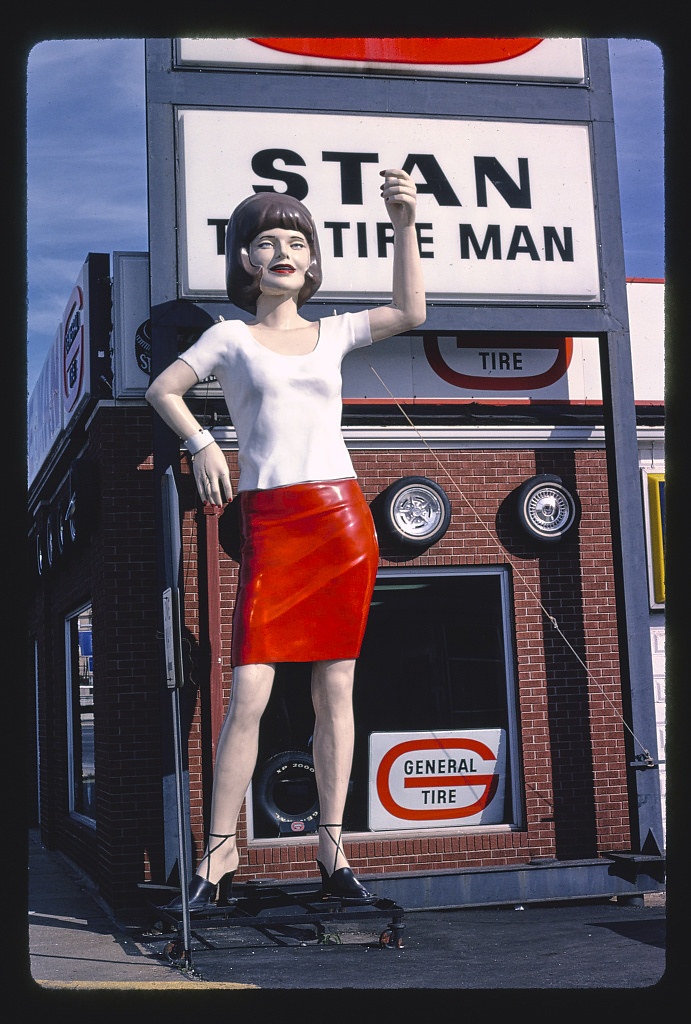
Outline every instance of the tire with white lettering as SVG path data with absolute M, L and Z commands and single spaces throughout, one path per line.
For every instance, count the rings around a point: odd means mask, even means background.
M 285 751 L 274 755 L 267 760 L 259 772 L 254 789 L 255 810 L 262 812 L 269 820 L 276 823 L 280 831 L 313 831 L 318 823 L 319 807 L 315 776 L 314 762 L 311 754 L 300 751 Z
M 382 553 L 419 554 L 439 541 L 447 531 L 451 520 L 451 503 L 444 489 L 431 478 L 416 476 L 406 476 L 392 483 L 373 500 L 370 506 L 377 531 Z
M 577 524 L 580 518 L 580 503 L 577 496 L 568 490 L 559 476 L 545 473 L 536 475 L 523 483 L 516 491 L 516 511 L 521 528 L 530 538 L 544 544 L 556 544 L 563 540 Z

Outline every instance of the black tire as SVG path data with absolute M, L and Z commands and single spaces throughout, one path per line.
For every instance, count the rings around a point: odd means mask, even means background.
M 292 823 L 304 823 L 304 828 L 299 831 L 313 831 L 318 823 L 319 808 L 312 754 L 300 751 L 285 751 L 274 755 L 267 760 L 256 779 L 253 795 L 255 809 L 264 814 L 269 821 L 275 822 L 282 831 L 290 830 Z
M 60 503 L 57 508 L 55 531 L 55 537 L 58 553 L 61 557 L 65 552 L 68 530 L 65 518 L 65 508 L 63 503 Z
M 516 510 L 520 526 L 528 537 L 543 544 L 558 544 L 573 530 L 580 518 L 580 504 L 577 497 L 568 490 L 559 476 L 552 474 L 539 474 L 526 481 L 516 490 Z
M 418 552 L 424 551 L 440 540 L 448 529 L 451 519 L 451 503 L 444 489 L 432 479 L 418 476 L 406 476 L 389 485 L 370 505 L 383 554 L 390 548 L 403 551 Z
M 48 567 L 53 568 L 55 564 L 57 556 L 57 549 L 55 523 L 53 514 L 48 514 L 45 530 L 45 548 Z
M 45 559 L 44 544 L 42 537 L 41 532 L 37 531 L 35 537 L 36 570 L 39 576 L 43 576 L 45 573 L 47 564 Z
M 80 533 L 77 514 L 78 502 L 78 497 L 76 491 L 71 491 L 65 513 L 65 537 L 71 546 L 76 543 Z

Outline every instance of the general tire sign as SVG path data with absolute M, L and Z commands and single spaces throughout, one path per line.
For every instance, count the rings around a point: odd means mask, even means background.
M 506 760 L 506 735 L 504 729 L 463 731 L 447 731 L 424 733 L 372 733 L 370 737 L 369 796 L 369 827 L 373 830 L 404 829 L 500 823 L 504 820 L 504 803 Z
M 229 215 L 242 198 L 260 191 L 288 192 L 306 203 L 315 217 L 320 235 L 324 275 L 320 298 L 377 300 L 390 292 L 393 233 L 379 196 L 380 169 L 400 166 L 410 173 L 418 188 L 417 233 L 430 301 L 596 302 L 600 295 L 598 252 L 588 125 L 343 114 L 181 108 L 177 114 L 177 143 L 179 154 L 179 257 L 181 298 L 211 299 L 225 296 L 224 231 Z

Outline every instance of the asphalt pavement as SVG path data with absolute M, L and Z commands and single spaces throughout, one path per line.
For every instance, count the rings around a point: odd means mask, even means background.
M 539 990 L 542 998 L 562 994 L 572 1008 L 583 995 L 616 995 L 618 1008 L 662 1008 L 675 985 L 668 958 L 666 895 L 659 892 L 631 902 L 619 899 L 409 912 L 396 916 L 378 908 L 315 929 L 312 925 L 200 927 L 192 920 L 189 949 L 185 949 L 179 932 L 154 914 L 144 927 L 118 920 L 100 898 L 93 884 L 69 859 L 42 846 L 37 830 L 29 838 L 28 922 L 27 939 L 28 994 L 40 1004 L 57 990 L 83 993 L 125 989 L 137 992 L 195 994 L 195 1000 L 208 990 L 232 989 L 281 997 L 285 1011 L 321 994 L 333 1009 L 345 1008 L 353 996 L 364 996 L 370 1009 L 386 1009 L 399 1017 L 414 1005 L 415 997 L 464 990 L 463 1000 L 475 993 L 486 1008 L 502 993 L 515 999 Z

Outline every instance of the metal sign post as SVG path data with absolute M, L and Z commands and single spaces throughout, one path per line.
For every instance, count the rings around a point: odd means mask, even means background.
M 187 967 L 191 966 L 190 918 L 188 899 L 188 876 L 187 837 L 189 833 L 189 816 L 185 796 L 182 739 L 180 724 L 180 688 L 183 684 L 180 607 L 178 580 L 180 561 L 180 540 L 178 492 L 170 465 L 162 476 L 161 482 L 163 541 L 165 557 L 165 575 L 168 585 L 162 593 L 166 675 L 166 683 L 171 695 L 178 837 L 178 861 L 182 902 L 182 941 L 183 949 L 180 961 Z

